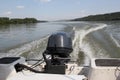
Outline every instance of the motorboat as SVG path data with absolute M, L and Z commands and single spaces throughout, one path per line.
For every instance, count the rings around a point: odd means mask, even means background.
M 48 43 L 46 49 L 43 53 L 43 58 L 38 60 L 34 59 L 26 59 L 23 57 L 6 57 L 0 58 L 0 80 L 120 80 L 120 59 L 118 58 L 111 58 L 99 59 L 95 58 L 90 60 L 90 62 L 91 62 L 89 66 L 78 66 L 78 65 L 75 61 L 71 61 L 70 53 L 73 51 L 71 38 L 64 33 L 58 33 L 51 35 L 48 40 Z M 35 63 L 31 65 L 31 64 L 28 63 L 31 61 L 35 61 Z

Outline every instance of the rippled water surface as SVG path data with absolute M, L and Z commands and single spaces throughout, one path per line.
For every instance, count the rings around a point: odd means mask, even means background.
M 83 64 L 88 64 L 89 61 L 88 60 L 92 58 L 106 58 L 110 57 L 119 58 L 120 56 L 120 21 L 116 21 L 112 22 L 55 22 L 31 24 L 26 24 L 8 25 L 1 25 L 0 28 L 0 57 L 7 56 L 23 56 L 27 58 L 40 58 L 43 51 L 44 51 L 47 44 L 47 40 L 50 34 L 57 32 L 67 32 L 71 37 L 73 41 L 73 51 L 71 54 L 73 60 L 78 60 L 76 61 L 81 62 L 81 59 Z

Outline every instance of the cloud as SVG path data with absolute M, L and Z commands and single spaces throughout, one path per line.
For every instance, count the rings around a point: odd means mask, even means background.
M 45 2 L 45 3 L 53 1 L 51 0 L 40 0 L 40 2 Z
M 21 9 L 25 8 L 23 7 L 25 6 L 16 6 L 16 8 Z
M 13 13 L 10 11 L 8 11 L 3 14 L 5 15 L 11 15 Z

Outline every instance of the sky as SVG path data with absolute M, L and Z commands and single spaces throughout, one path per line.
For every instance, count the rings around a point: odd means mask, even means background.
M 101 14 L 113 12 L 119 12 L 120 10 L 120 0 L 0 0 L 0 17 L 5 17 L 16 18 L 20 18 L 31 17 L 35 18 L 39 20 L 56 20 L 71 19 L 78 18 L 90 15 Z

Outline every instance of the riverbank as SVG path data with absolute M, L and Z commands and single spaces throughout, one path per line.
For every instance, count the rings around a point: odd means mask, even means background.
M 77 18 L 69 21 L 120 21 L 120 12 L 115 12 L 113 13 L 108 13 L 104 14 L 90 15 L 85 17 L 79 18 Z
M 34 23 L 45 22 L 47 21 L 41 21 L 34 18 L 22 18 L 24 19 L 18 18 L 14 18 L 10 19 L 9 17 L 0 17 L 0 23 L 1 25 L 12 24 L 21 24 L 30 23 Z

